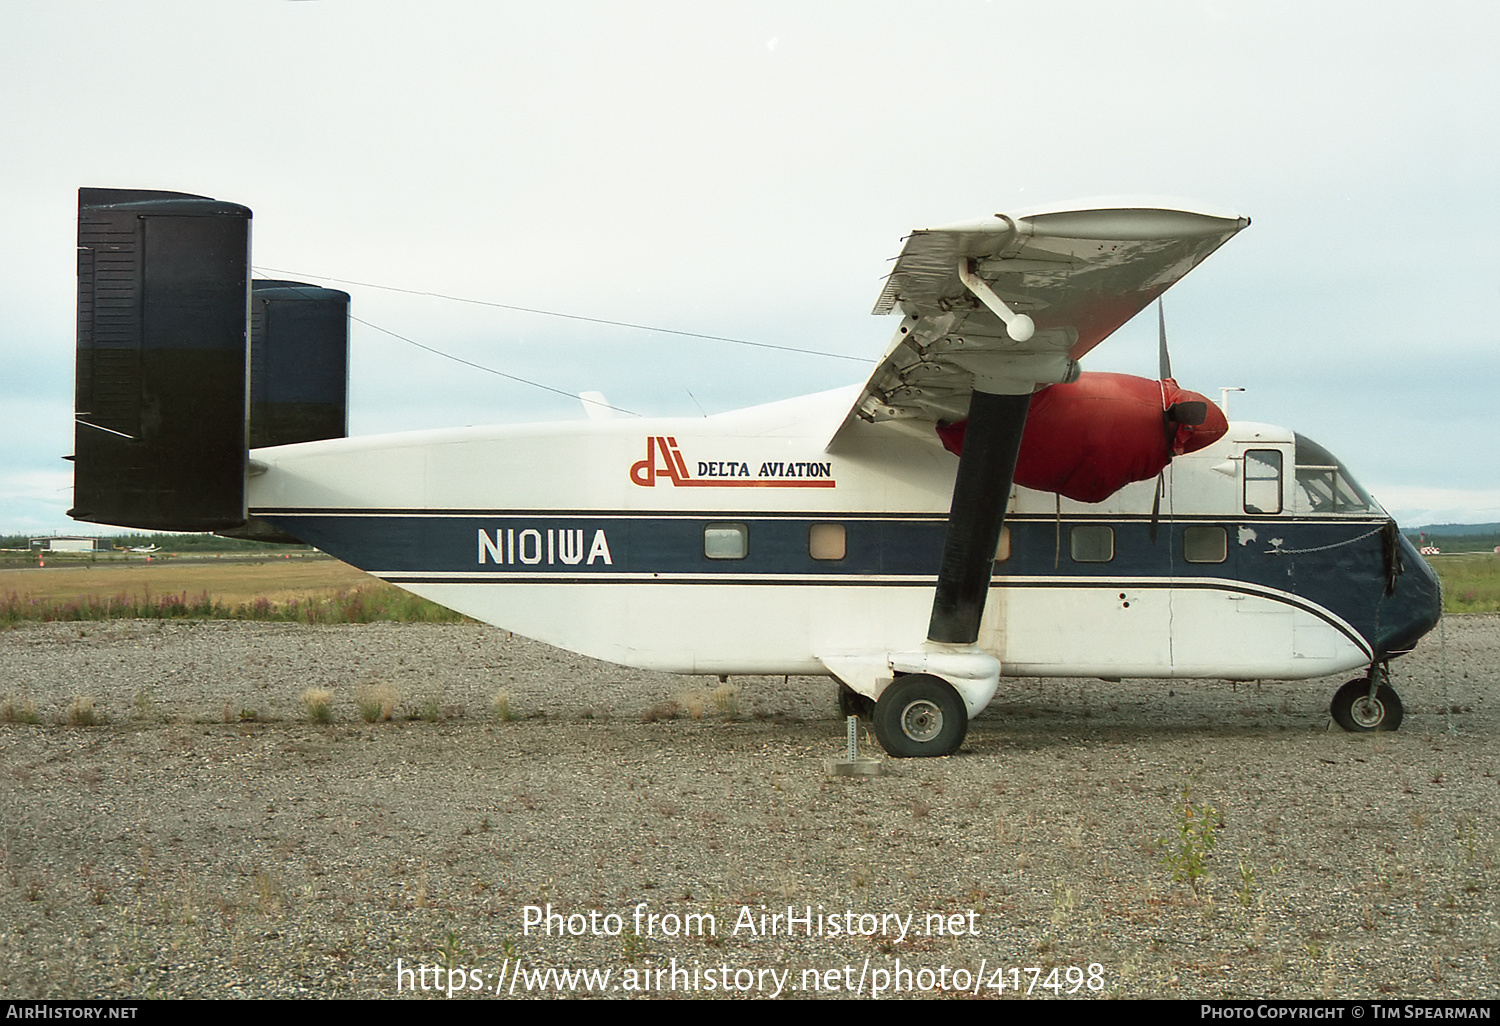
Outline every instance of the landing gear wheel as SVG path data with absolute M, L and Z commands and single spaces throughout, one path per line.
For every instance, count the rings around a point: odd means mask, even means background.
M 1357 732 L 1396 731 L 1403 720 L 1403 708 L 1397 693 L 1388 685 L 1380 684 L 1372 701 L 1369 696 L 1369 678 L 1355 678 L 1344 685 L 1336 693 L 1329 708 L 1333 719 L 1344 731 Z
M 947 756 L 959 750 L 967 731 L 968 717 L 963 700 L 951 685 L 941 678 L 928 674 L 913 674 L 898 678 L 884 690 L 875 704 L 874 727 L 880 743 L 890 756 L 898 758 Z
M 873 718 L 875 711 L 875 702 L 867 696 L 859 693 L 839 681 L 837 698 L 840 716 L 844 718 L 853 715 L 865 720 Z

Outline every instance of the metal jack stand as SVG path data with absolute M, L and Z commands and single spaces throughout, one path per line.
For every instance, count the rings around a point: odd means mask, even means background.
M 847 752 L 843 759 L 825 759 L 825 769 L 829 776 L 851 776 L 862 777 L 883 775 L 885 771 L 884 759 L 860 758 L 858 751 L 859 716 L 851 715 L 846 718 Z

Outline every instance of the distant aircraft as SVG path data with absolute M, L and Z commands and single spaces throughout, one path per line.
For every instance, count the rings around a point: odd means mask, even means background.
M 1077 361 L 1249 223 L 1247 218 L 1189 210 L 1099 205 L 991 217 L 909 235 L 873 311 L 902 315 L 885 355 L 864 385 L 695 420 L 612 418 L 343 438 L 342 378 L 319 371 L 319 388 L 304 388 L 299 368 L 345 366 L 347 295 L 287 281 L 253 291 L 247 349 L 248 209 L 186 194 L 84 189 L 80 194 L 79 409 L 74 517 L 135 527 L 297 538 L 437 603 L 565 649 L 631 666 L 692 674 L 796 674 L 834 677 L 845 709 L 867 715 L 891 756 L 951 755 L 1007 675 L 1231 679 L 1308 678 L 1361 669 L 1332 699 L 1332 717 L 1349 731 L 1396 729 L 1403 712 L 1385 669 L 1438 622 L 1438 580 L 1386 514 L 1331 454 L 1305 437 L 1271 425 L 1237 422 L 1171 378 L 1163 331 L 1159 380 L 1082 372 Z M 601 413 L 601 396 L 586 395 L 585 410 Z

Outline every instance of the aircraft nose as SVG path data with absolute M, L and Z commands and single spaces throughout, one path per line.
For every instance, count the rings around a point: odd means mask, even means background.
M 1437 575 L 1404 535 L 1397 534 L 1397 543 L 1404 572 L 1397 577 L 1393 593 L 1383 598 L 1380 609 L 1380 627 L 1375 641 L 1376 661 L 1400 655 L 1412 650 L 1420 639 L 1436 626 L 1442 614 L 1442 588 Z

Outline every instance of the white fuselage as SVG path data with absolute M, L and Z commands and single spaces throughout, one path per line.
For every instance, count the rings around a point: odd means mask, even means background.
M 630 666 L 700 674 L 837 674 L 857 690 L 872 694 L 882 685 L 851 669 L 873 654 L 913 650 L 924 643 L 957 461 L 923 423 L 855 424 L 827 446 L 855 392 L 842 390 L 706 418 L 597 420 L 441 431 L 307 443 L 254 451 L 252 458 L 267 468 L 250 479 L 250 512 L 383 579 L 470 616 L 566 649 Z M 1353 592 L 1370 589 L 1367 557 L 1356 561 L 1347 590 L 1326 578 L 1340 569 L 1303 548 L 1350 556 L 1386 518 L 1378 513 L 1312 516 L 1299 507 L 1293 480 L 1293 435 L 1264 425 L 1233 424 L 1226 437 L 1168 467 L 1158 521 L 1151 519 L 1156 481 L 1137 483 L 1094 505 L 1016 487 L 978 641 L 1011 675 L 1138 677 L 1308 678 L 1366 666 L 1374 655 L 1367 628 L 1355 614 L 1376 603 Z M 1249 512 L 1245 474 L 1245 450 L 1281 453 L 1278 513 Z

